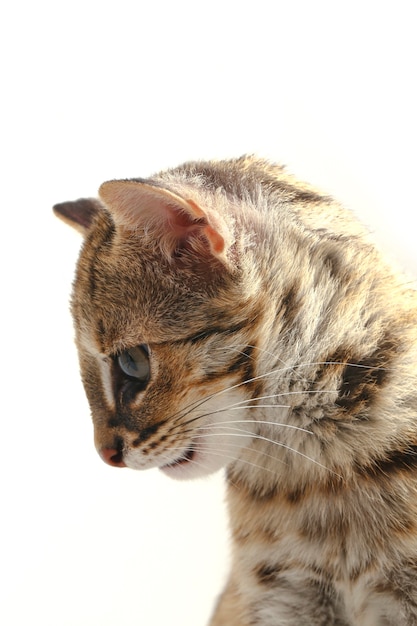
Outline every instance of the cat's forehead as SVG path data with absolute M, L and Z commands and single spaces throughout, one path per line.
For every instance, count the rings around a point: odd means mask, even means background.
M 72 305 L 78 331 L 84 345 L 89 349 L 104 353 L 115 353 L 127 347 L 141 343 L 173 341 L 198 334 L 208 326 L 215 326 L 241 316 L 241 304 L 235 296 L 235 280 L 217 275 L 205 276 L 206 268 L 180 266 L 170 263 L 146 237 L 116 229 L 110 216 L 104 211 L 92 229 L 80 254 L 74 287 Z

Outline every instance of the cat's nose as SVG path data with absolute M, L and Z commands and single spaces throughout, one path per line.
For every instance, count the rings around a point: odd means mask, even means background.
M 127 467 L 123 460 L 123 455 L 122 451 L 118 450 L 115 448 L 110 448 L 104 447 L 99 450 L 99 453 L 103 461 L 112 466 L 117 467 Z

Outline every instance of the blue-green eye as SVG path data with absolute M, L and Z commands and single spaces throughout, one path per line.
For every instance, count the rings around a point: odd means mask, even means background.
M 146 345 L 139 345 L 139 346 L 123 351 L 117 358 L 119 366 L 123 373 L 130 378 L 138 380 L 140 382 L 146 382 L 150 376 L 150 372 L 149 351 Z

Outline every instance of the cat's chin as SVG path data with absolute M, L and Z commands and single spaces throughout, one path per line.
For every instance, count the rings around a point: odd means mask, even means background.
M 184 480 L 195 479 L 207 476 L 218 471 L 226 465 L 226 460 L 219 458 L 211 458 L 200 453 L 192 452 L 194 453 L 186 453 L 184 456 L 177 460 L 162 466 L 158 469 L 171 478 L 179 480 Z

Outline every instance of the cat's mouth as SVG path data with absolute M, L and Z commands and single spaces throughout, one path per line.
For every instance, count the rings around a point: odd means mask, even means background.
M 162 470 L 168 470 L 171 468 L 175 468 L 182 465 L 186 464 L 193 460 L 195 455 L 195 451 L 193 448 L 189 448 L 178 458 L 171 462 L 164 465 L 159 468 Z
M 202 446 L 199 442 L 189 441 L 187 446 L 177 458 L 158 467 L 164 474 L 172 478 L 182 480 L 208 475 L 222 468 L 230 461 L 230 457 L 227 453 L 224 455 L 220 453 L 208 443 Z

